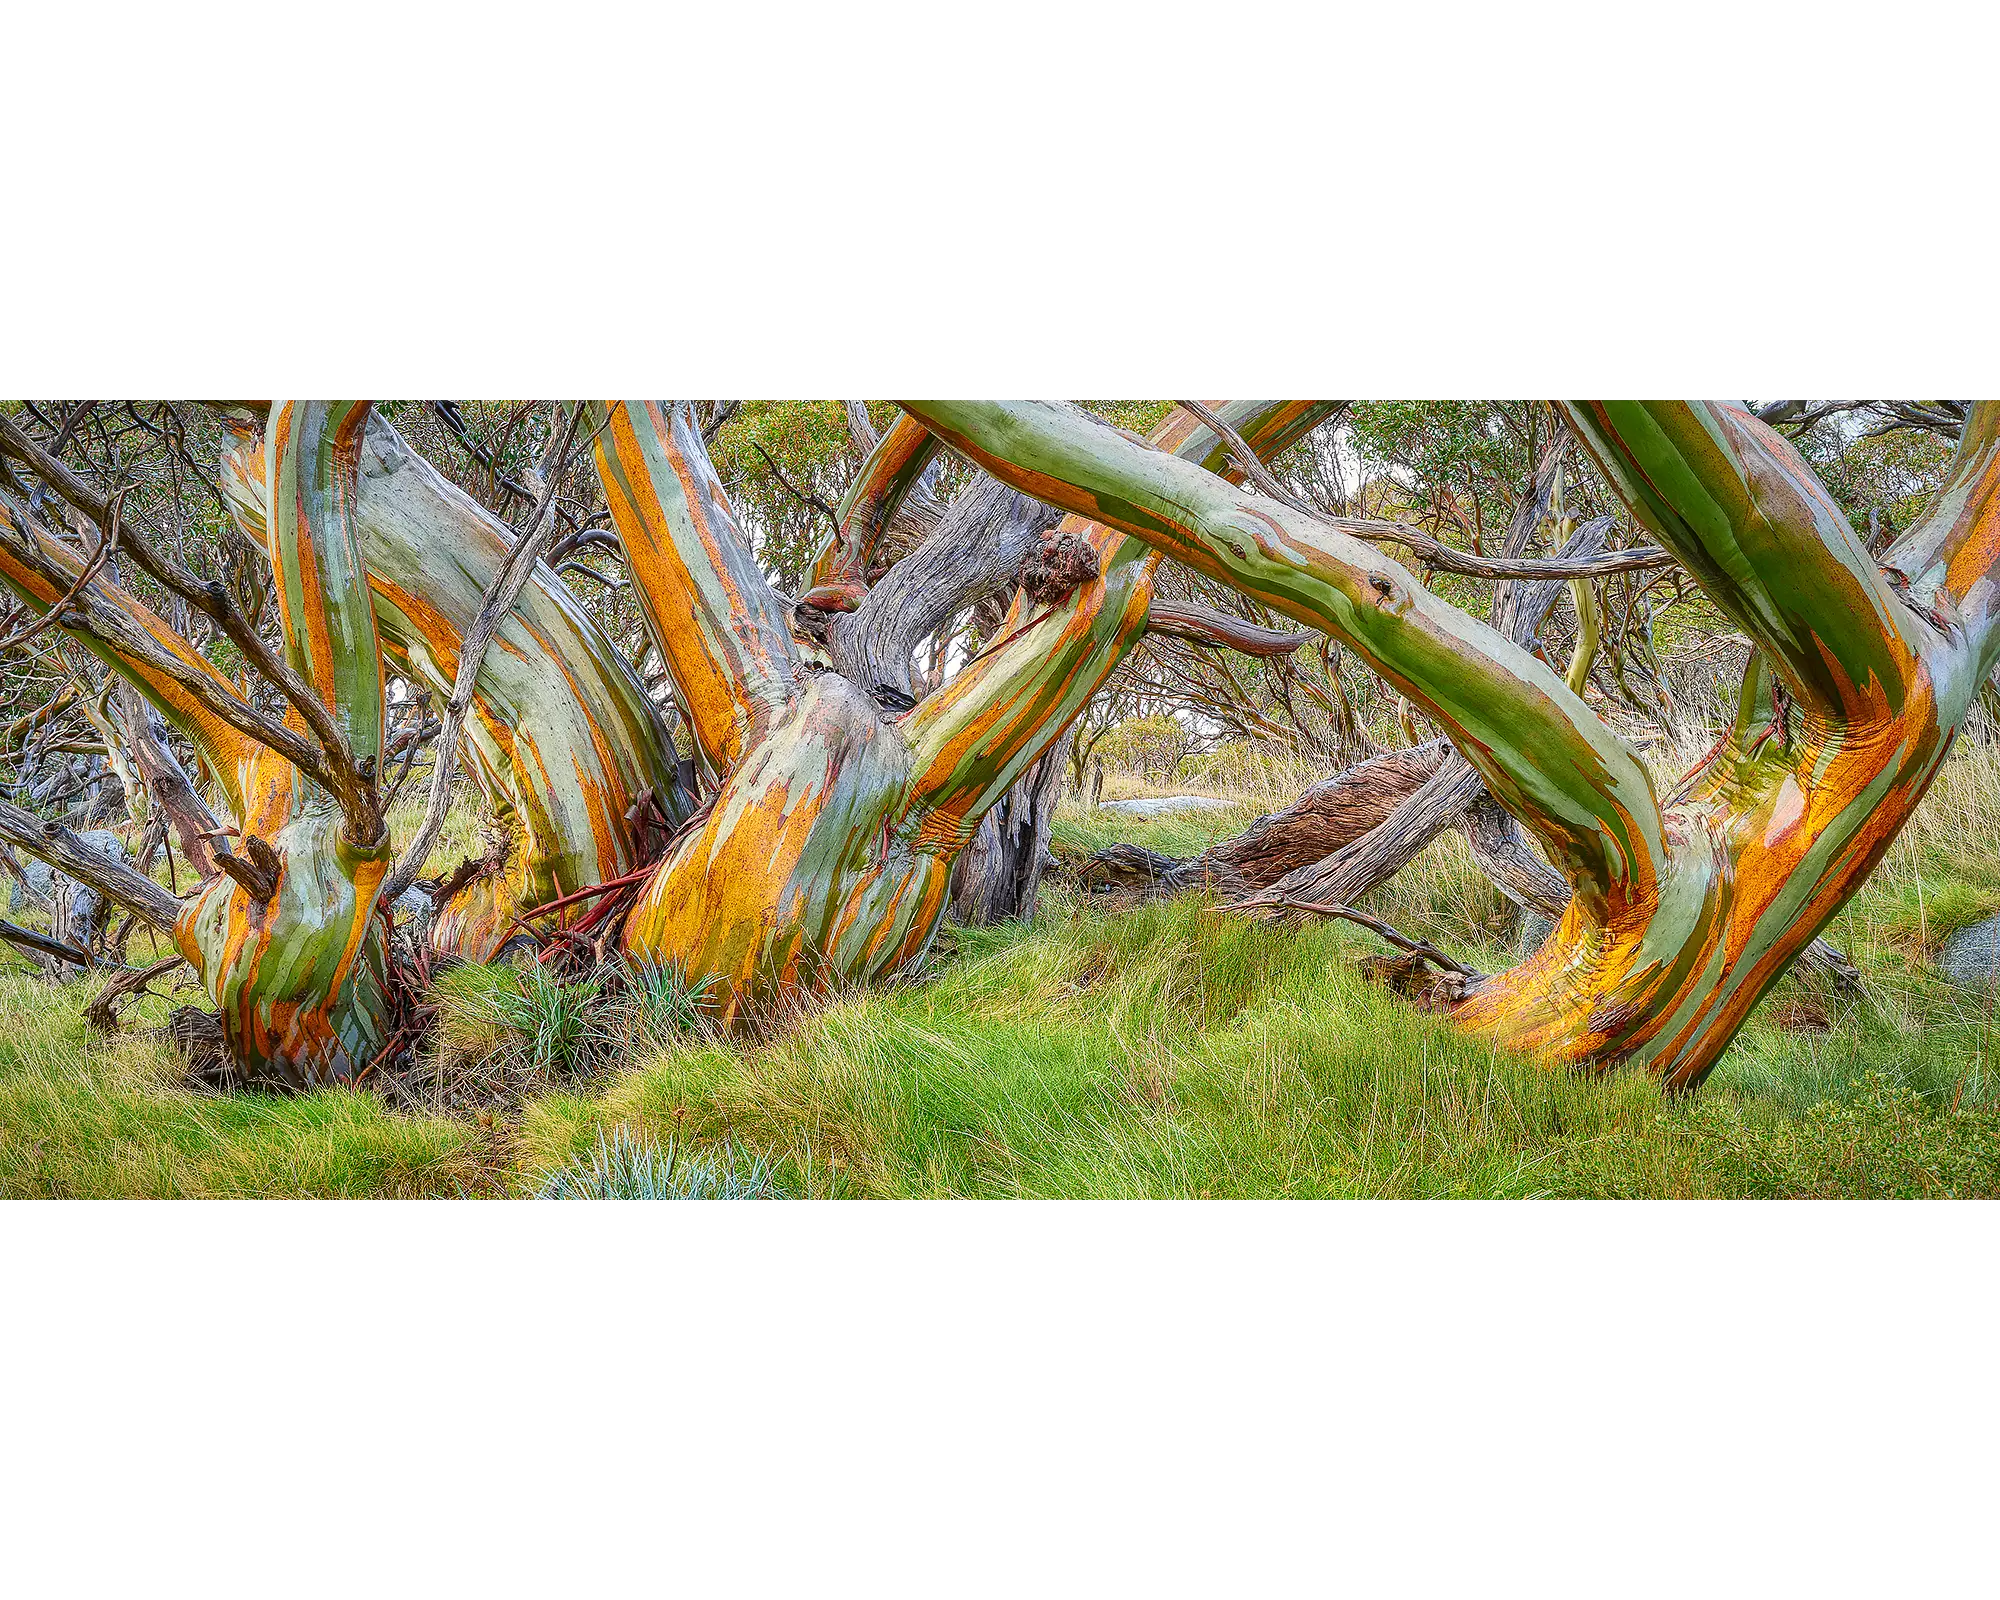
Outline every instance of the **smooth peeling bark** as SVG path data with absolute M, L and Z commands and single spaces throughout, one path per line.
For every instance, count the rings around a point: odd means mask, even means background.
M 1665 808 L 1647 811 L 1642 771 L 1540 663 L 1523 664 L 1469 619 L 1429 614 L 1392 565 L 1354 550 L 1332 520 L 1302 528 L 1269 504 L 1229 498 L 1167 463 L 1137 459 L 1123 441 L 1094 440 L 1066 415 L 1025 407 L 912 406 L 912 410 L 1007 480 L 1095 513 L 1304 620 L 1318 620 L 1441 722 L 1502 804 L 1539 837 L 1577 892 L 1555 933 L 1527 963 L 1456 994 L 1452 1013 L 1463 1024 L 1558 1061 L 1596 1066 L 1638 1061 L 1677 1088 L 1699 1083 L 1757 1001 L 1873 869 L 1930 784 L 1993 659 L 2000 426 L 1982 401 L 1939 509 L 1883 559 L 1908 581 L 1903 592 L 1880 572 L 1793 451 L 1748 415 L 1731 406 L 1577 404 L 1572 423 L 1640 519 L 1770 657 L 1782 695 L 1751 693 L 1735 735 Z M 1574 807 L 1598 810 L 1604 843 L 1589 851 Z M 1603 749 L 1596 772 L 1582 751 Z
M 598 470 L 648 626 L 710 770 L 724 773 L 783 716 L 798 690 L 799 660 L 791 635 L 788 608 L 766 582 L 718 480 L 688 408 L 635 401 L 590 404 L 586 412 Z
M 908 402 L 904 407 L 1011 487 L 1115 528 L 1295 619 L 1326 630 L 1441 725 L 1500 802 L 1522 819 L 1585 901 L 1607 918 L 1651 903 L 1662 845 L 1660 813 L 1649 775 L 1637 751 L 1599 721 L 1551 670 L 1516 644 L 1435 596 L 1399 565 L 1343 530 L 1343 519 L 1309 515 L 1133 442 L 1070 408 L 1036 402 Z
M 391 858 L 388 831 L 369 798 L 331 796 L 273 753 L 255 763 L 240 849 L 261 885 L 224 874 L 208 881 L 179 917 L 175 939 L 218 1007 L 227 1050 L 252 1081 L 304 1087 L 356 1079 L 383 1053 L 391 1033 L 384 919 L 376 915 L 377 895 Z M 370 593 L 355 531 L 355 490 L 367 402 L 293 402 L 273 408 L 267 457 L 266 502 L 272 509 L 270 539 L 288 659 L 334 719 L 364 774 L 380 759 L 383 718 L 380 658 Z
M 1047 536 L 1086 536 L 1088 519 L 1068 519 L 1002 484 L 982 479 L 956 495 L 928 536 L 869 589 L 853 613 L 834 617 L 828 632 L 829 657 L 837 670 L 881 699 L 916 699 L 910 659 L 918 645 L 971 605 L 1013 589 L 1021 568 Z M 1340 401 L 1215 402 L 1222 415 L 1251 448 L 1272 460 L 1340 408 Z M 1226 462 L 1226 445 L 1189 413 L 1174 408 L 1154 432 L 1153 443 L 1196 459 L 1209 471 L 1240 477 Z
M 927 950 L 949 900 L 951 867 L 987 811 L 1058 738 L 1146 628 L 1154 558 L 1140 543 L 1080 521 L 1069 526 L 1093 545 L 1100 571 L 1059 602 L 1028 608 L 979 658 L 911 712 L 886 717 L 870 693 L 836 673 L 803 671 L 789 636 L 773 628 L 774 599 L 746 556 L 685 408 L 611 407 L 598 446 L 616 525 L 642 584 L 676 682 L 696 690 L 697 737 L 725 759 L 714 805 L 677 841 L 626 920 L 623 946 L 631 959 L 721 980 L 722 1006 L 903 972 Z M 1311 403 L 1239 403 L 1233 424 L 1271 450 L 1290 442 L 1319 415 Z M 1156 436 L 1198 459 L 1218 456 L 1218 441 L 1190 417 L 1175 413 Z
M 1439 741 L 1410 750 L 1378 754 L 1304 793 L 1293 805 L 1189 861 L 1173 861 L 1126 845 L 1098 855 L 1087 870 L 1097 877 L 1165 894 L 1191 883 L 1210 883 L 1255 905 L 1351 904 L 1397 872 L 1447 827 L 1461 826 L 1481 867 L 1509 897 L 1559 916 L 1569 898 L 1569 884 L 1536 857 L 1513 819 L 1498 809 L 1448 742 Z M 1490 609 L 1492 627 L 1529 650 L 1563 586 L 1558 580 L 1509 580 L 1496 585 Z M 1546 453 L 1515 512 L 1500 553 L 1511 561 L 1524 553 L 1556 503 L 1568 440 L 1560 439 Z M 1556 553 L 1561 559 L 1588 556 L 1600 551 L 1609 526 L 1608 517 L 1578 527 Z
M 629 664 L 558 577 L 540 563 L 482 661 L 464 737 L 467 770 L 491 813 L 501 866 L 465 886 L 440 913 L 430 932 L 432 947 L 473 960 L 485 960 L 505 941 L 522 912 L 630 871 L 640 863 L 643 834 L 630 818 L 648 790 L 669 824 L 682 820 L 686 800 L 676 786 L 672 733 Z M 356 525 L 384 654 L 400 673 L 444 699 L 454 690 L 460 644 L 514 541 L 512 532 L 413 451 L 386 419 L 373 414 L 366 428 L 359 466 Z M 240 526 L 259 545 L 267 543 L 261 418 L 243 410 L 226 415 L 230 434 L 222 459 L 222 484 Z
M 1956 625 L 1938 625 L 1901 599 L 1790 446 L 1740 409 L 1722 405 L 1589 403 L 1571 407 L 1572 423 L 1643 524 L 1685 563 L 1714 602 L 1741 625 L 1760 649 L 1746 685 L 1744 712 L 1730 738 L 1666 811 L 1669 843 L 1657 904 L 1642 923 L 1598 925 L 1572 907 L 1540 953 L 1521 968 L 1480 985 L 1457 1009 L 1460 1017 L 1519 1046 L 1582 1061 L 1640 1060 L 1676 1088 L 1698 1084 L 1757 1002 L 1868 877 L 1932 781 L 1974 696 L 1990 642 Z M 1949 503 L 1898 548 L 1919 550 Z
M 870 451 L 837 509 L 837 528 L 817 554 L 810 586 L 798 603 L 829 611 L 853 611 L 867 594 L 867 569 L 880 539 L 941 448 L 934 436 L 911 418 L 900 415 Z
M 1060 607 L 1044 609 L 913 712 L 888 721 L 863 691 L 832 672 L 811 675 L 783 714 L 726 775 L 714 807 L 669 855 L 626 922 L 625 949 L 634 959 L 724 979 L 729 1001 L 886 976 L 901 971 L 927 949 L 949 900 L 951 867 L 986 811 L 1063 731 L 1145 627 L 1146 562 L 1138 555 Z

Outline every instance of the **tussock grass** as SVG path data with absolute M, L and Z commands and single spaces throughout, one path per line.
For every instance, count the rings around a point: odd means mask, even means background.
M 690 1154 L 670 1139 L 664 1149 L 650 1137 L 636 1136 L 621 1123 L 607 1139 L 601 1131 L 596 1152 L 587 1160 L 577 1160 L 545 1177 L 538 1199 L 638 1200 L 784 1199 L 761 1160 L 739 1161 L 733 1149 L 717 1154 Z
M 473 1124 L 393 1115 L 371 1096 L 332 1090 L 293 1098 L 256 1095 L 208 1096 L 184 1088 L 181 1064 L 168 1044 L 130 1032 L 108 1042 L 90 1038 L 79 1015 L 96 987 L 88 980 L 58 987 L 9 971 L 0 983 L 0 1195 L 15 1197 L 271 1197 L 410 1196 L 491 1190 L 490 1134 Z M 153 1022 L 163 1021 L 164 1005 L 151 999 L 134 1008 Z
M 951 932 L 922 982 L 852 994 L 800 1013 L 756 1042 L 716 1037 L 670 974 L 631 984 L 582 1011 L 602 1063 L 587 1076 L 533 1082 L 518 1110 L 475 1118 L 390 1113 L 367 1094 L 210 1098 L 184 1090 L 171 1051 L 138 1037 L 92 1043 L 77 1018 L 91 988 L 0 976 L 0 1194 L 514 1194 L 643 1190 L 671 1150 L 680 1173 L 743 1174 L 790 1196 L 1676 1196 L 1991 1193 L 2000 1187 L 2000 1101 L 1990 1000 L 1947 985 L 1926 961 L 1947 930 L 2000 905 L 2000 753 L 1968 744 L 1865 890 L 1829 930 L 1864 970 L 1866 995 L 1846 999 L 1792 977 L 1759 1009 L 1696 1101 L 1670 1106 L 1643 1075 L 1577 1078 L 1493 1050 L 1359 979 L 1352 966 L 1374 941 L 1343 925 L 1284 930 L 1247 923 L 1194 896 L 1107 915 L 1057 881 L 1031 925 Z M 1454 836 L 1375 896 L 1375 909 L 1489 971 L 1507 964 L 1508 916 Z M 462 968 L 446 977 L 439 1049 L 533 1054 L 534 1029 L 496 1021 L 493 994 L 525 992 L 511 969 Z M 1227 812 L 1143 820 L 1063 811 L 1060 847 L 1083 851 L 1120 836 L 1185 855 L 1242 825 Z

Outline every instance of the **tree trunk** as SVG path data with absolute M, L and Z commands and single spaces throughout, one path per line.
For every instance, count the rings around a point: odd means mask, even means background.
M 672 824 L 687 816 L 670 729 L 635 671 L 551 570 L 540 563 L 482 662 L 463 742 L 466 764 L 505 844 L 440 911 L 429 933 L 434 948 L 472 960 L 486 959 L 508 936 L 521 912 L 633 870 L 643 860 L 632 814 L 648 789 Z M 459 647 L 514 542 L 513 534 L 416 454 L 386 420 L 371 415 L 362 441 L 355 523 L 383 650 L 397 669 L 445 704 L 454 689 Z M 253 413 L 235 412 L 221 479 L 245 536 L 268 545 L 263 427 Z
M 959 922 L 979 926 L 1033 917 L 1044 865 L 1050 859 L 1049 834 L 1060 786 L 1062 761 L 1060 748 L 1052 747 L 1011 787 L 1001 802 L 986 813 L 971 841 L 955 863 L 952 876 L 952 912 Z
M 1060 408 L 1032 403 L 924 401 L 905 408 L 1004 481 L 1114 526 L 1298 620 L 1326 628 L 1443 728 L 1491 794 L 1532 833 L 1573 889 L 1568 909 L 1543 949 L 1509 972 L 1472 982 L 1446 972 L 1423 990 L 1467 1027 L 1555 1061 L 1600 1067 L 1638 1061 L 1675 1088 L 1699 1084 L 1755 1004 L 1871 872 L 1932 781 L 2000 650 L 2000 403 L 1981 402 L 1966 426 L 1951 479 L 1935 511 L 1877 564 L 1795 449 L 1737 406 L 1595 401 L 1570 406 L 1572 424 L 1640 521 L 1760 649 L 1734 734 L 1688 785 L 1663 803 L 1638 752 L 1606 725 L 1545 665 L 1508 638 L 1447 605 L 1360 536 L 1377 530 L 1230 487 Z
M 721 785 L 713 806 L 677 838 L 625 920 L 623 946 L 633 960 L 715 977 L 725 1018 L 749 1002 L 903 970 L 927 949 L 949 900 L 951 866 L 987 814 L 1054 745 L 1145 629 L 1155 562 L 1141 547 L 1077 518 L 1062 523 L 1046 548 L 1061 558 L 980 656 L 937 692 L 909 708 L 909 641 L 935 629 L 866 631 L 887 615 L 876 603 L 924 552 L 899 565 L 854 614 L 865 649 L 833 651 L 852 676 L 808 670 L 793 644 L 788 612 L 758 571 L 696 432 L 682 409 L 631 401 L 592 415 L 598 470 L 662 659 Z M 1281 448 L 1319 417 L 1314 403 L 1239 401 L 1231 416 L 1259 449 Z M 1158 448 L 1222 466 L 1220 438 L 1178 409 L 1154 433 Z M 1019 901 L 1040 865 L 1024 844 L 1010 872 Z M 955 568 L 949 551 L 927 543 L 941 569 Z
M 1311 866 L 1383 825 L 1453 754 L 1445 741 L 1439 741 L 1374 757 L 1308 789 L 1289 808 L 1258 819 L 1242 833 L 1192 858 L 1177 860 L 1126 843 L 1095 853 L 1080 871 L 1086 884 L 1168 893 L 1203 885 L 1234 898 L 1249 896 Z

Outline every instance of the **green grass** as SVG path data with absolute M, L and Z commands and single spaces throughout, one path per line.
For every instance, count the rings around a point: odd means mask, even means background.
M 1359 979 L 1353 963 L 1376 945 L 1346 926 L 1283 930 L 1248 924 L 1194 898 L 1106 914 L 1057 883 L 1032 925 L 948 933 L 925 980 L 831 1002 L 761 1044 L 710 1037 L 667 1001 L 612 997 L 602 1025 L 617 1042 L 609 1066 L 565 1087 L 539 1082 L 515 1110 L 461 1117 L 391 1113 L 365 1094 L 214 1098 L 185 1091 L 169 1049 L 137 1038 L 87 1040 L 78 1015 L 91 989 L 0 975 L 0 1192 L 9 1195 L 524 1195 L 577 1186 L 619 1149 L 670 1151 L 700 1172 L 757 1171 L 786 1196 L 1671 1196 L 2000 1194 L 2000 1087 L 1994 1083 L 1992 1005 L 1937 978 L 1925 959 L 1947 931 L 2000 904 L 2000 760 L 1976 750 L 1957 758 L 1876 877 L 1829 931 L 1863 967 L 1867 996 L 1847 1001 L 1788 978 L 1758 1010 L 1697 1099 L 1669 1106 L 1642 1075 L 1579 1079 L 1493 1050 Z M 1382 912 L 1489 970 L 1505 964 L 1498 898 L 1450 838 L 1376 897 Z M 461 1054 L 533 1049 L 534 1029 L 482 1021 L 519 980 L 500 970 L 463 969 L 448 980 L 447 1047 Z M 1242 824 L 1234 813 L 1121 820 L 1064 810 L 1057 848 L 1068 854 L 1120 836 L 1183 855 Z
M 1199 854 L 1205 848 L 1238 832 L 1258 816 L 1262 808 L 1247 802 L 1229 809 L 1185 812 L 1150 818 L 1085 808 L 1067 801 L 1058 808 L 1052 828 L 1051 852 L 1066 861 L 1078 861 L 1095 851 L 1120 842 L 1132 843 L 1175 858 Z

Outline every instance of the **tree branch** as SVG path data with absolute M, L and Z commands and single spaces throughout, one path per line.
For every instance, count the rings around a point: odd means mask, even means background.
M 1583 896 L 1607 919 L 1623 907 L 1651 905 L 1664 852 L 1662 819 L 1645 762 L 1546 667 L 1516 644 L 1433 595 L 1400 567 L 1354 539 L 1347 520 L 1315 516 L 1236 488 L 1165 453 L 1142 449 L 1073 411 L 1041 403 L 906 401 L 904 407 L 1003 481 L 1075 513 L 1096 518 L 1288 615 L 1325 629 L 1355 650 L 1379 675 L 1438 720 L 1502 804 L 1529 825 Z
M 1155 597 L 1150 601 L 1147 618 L 1147 632 L 1177 638 L 1199 645 L 1229 649 L 1259 658 L 1290 654 L 1309 642 L 1313 635 L 1266 628 L 1212 608 Z
M 415 837 L 383 885 L 382 896 L 391 903 L 421 875 L 446 820 L 457 762 L 457 745 L 467 712 L 473 704 L 477 679 L 487 651 L 504 617 L 512 610 L 533 575 L 535 567 L 556 526 L 553 509 L 558 484 L 570 463 L 583 415 L 581 405 L 573 408 L 555 454 L 555 469 L 544 474 L 545 488 L 526 535 L 516 542 L 499 569 L 461 645 L 453 689 L 444 709 L 443 723 L 434 748 L 434 766 L 423 820 Z
M 1899 712 L 1917 674 L 1918 651 L 1908 630 L 1916 626 L 1846 517 L 1790 442 L 1739 407 L 1715 402 L 1565 402 L 1572 424 L 1634 516 L 1682 562 L 1710 600 L 1768 654 L 1792 696 L 1823 714 L 1857 722 Z
M 45 821 L 10 803 L 0 801 L 0 840 L 42 860 L 63 873 L 130 910 L 159 931 L 172 936 L 182 903 L 164 888 L 128 867 L 110 860 L 91 849 L 59 822 Z
M 788 705 L 797 688 L 798 656 L 791 637 L 789 605 L 773 592 L 737 522 L 685 404 L 590 402 L 596 464 L 649 628 L 710 768 L 726 772 L 745 747 L 754 728 L 766 725 Z

